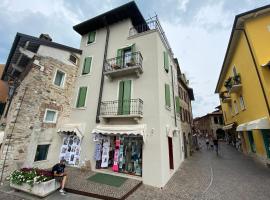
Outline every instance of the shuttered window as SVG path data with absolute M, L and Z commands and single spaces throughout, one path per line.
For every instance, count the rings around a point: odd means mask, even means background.
M 87 44 L 90 44 L 94 42 L 95 40 L 96 35 L 96 31 L 91 31 L 93 32 L 89 32 L 88 35 L 88 40 Z
M 85 107 L 85 103 L 87 90 L 87 87 L 80 87 L 77 100 L 76 107 L 78 108 Z
M 82 72 L 83 75 L 90 73 L 91 65 L 92 61 L 92 57 L 86 57 L 84 61 L 84 64 Z
M 170 107 L 171 106 L 170 97 L 170 88 L 169 84 L 165 84 L 165 103 L 167 107 Z
M 166 51 L 163 52 L 164 62 L 164 68 L 167 73 L 169 70 L 169 59 L 168 52 Z
M 180 99 L 177 95 L 175 98 L 176 106 L 176 111 L 179 115 L 180 113 Z

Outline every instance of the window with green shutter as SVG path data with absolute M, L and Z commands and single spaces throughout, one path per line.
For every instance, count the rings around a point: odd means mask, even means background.
M 92 57 L 86 57 L 84 61 L 84 67 L 83 65 L 82 75 L 84 75 L 90 73 L 92 60 Z
M 78 108 L 85 107 L 85 103 L 87 91 L 87 87 L 80 87 L 77 100 L 76 107 Z
M 164 68 L 167 73 L 169 70 L 169 59 L 168 52 L 166 51 L 163 52 L 164 62 Z
M 165 84 L 165 103 L 167 107 L 171 107 L 170 96 L 170 88 L 169 84 Z
M 179 115 L 180 113 L 180 99 L 177 95 L 175 98 L 176 104 L 176 111 Z
M 91 31 L 93 32 L 89 32 L 88 35 L 88 39 L 87 44 L 90 44 L 94 42 L 95 40 L 96 35 L 96 31 Z

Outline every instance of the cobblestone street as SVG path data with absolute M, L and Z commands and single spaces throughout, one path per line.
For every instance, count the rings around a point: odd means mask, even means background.
M 199 152 L 197 152 L 190 158 L 185 161 L 182 166 L 163 189 L 159 189 L 143 185 L 128 198 L 130 200 L 135 200 L 150 199 L 148 200 L 169 199 L 173 200 L 180 199 L 194 199 L 237 200 L 266 200 L 270 198 L 270 192 L 269 188 L 270 182 L 270 170 L 267 168 L 238 152 L 232 147 L 226 144 L 221 144 L 219 158 L 215 155 L 214 151 L 203 149 Z M 72 194 L 65 196 L 61 196 L 56 193 L 45 199 L 92 199 L 87 197 Z M 8 194 L 0 192 L 0 199 L 29 199 L 26 195 L 20 196 L 23 194 L 17 193 L 15 194 L 23 198 L 12 196 L 12 191 Z

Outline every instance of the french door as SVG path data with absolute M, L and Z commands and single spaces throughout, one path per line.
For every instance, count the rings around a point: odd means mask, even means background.
M 131 80 L 121 80 L 119 84 L 118 102 L 118 115 L 126 115 L 130 114 L 130 110 L 131 96 Z

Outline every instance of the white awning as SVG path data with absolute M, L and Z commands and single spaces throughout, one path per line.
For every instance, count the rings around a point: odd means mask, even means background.
M 246 125 L 248 124 L 245 123 L 243 124 L 239 124 L 241 125 L 237 126 L 236 131 L 245 131 L 246 129 Z
M 146 142 L 146 124 L 141 124 L 137 125 L 99 125 L 94 129 L 93 129 L 92 133 L 95 134 L 113 135 L 138 135 L 143 137 L 143 141 Z
M 57 131 L 59 134 L 59 132 L 65 134 L 65 133 L 69 133 L 73 132 L 74 133 L 81 139 L 83 136 L 83 129 L 84 131 L 83 127 L 85 127 L 81 124 L 65 124 L 61 126 Z
M 232 124 L 229 124 L 225 126 L 223 126 L 223 130 L 228 130 L 233 128 L 234 123 L 230 123 Z
M 261 118 L 256 120 L 241 124 L 237 127 L 237 131 L 241 131 L 248 130 L 246 131 L 257 129 L 270 129 L 270 122 L 267 117 L 263 117 L 265 118 Z
M 0 131 L 0 144 L 4 143 L 3 142 L 4 136 L 4 131 Z

